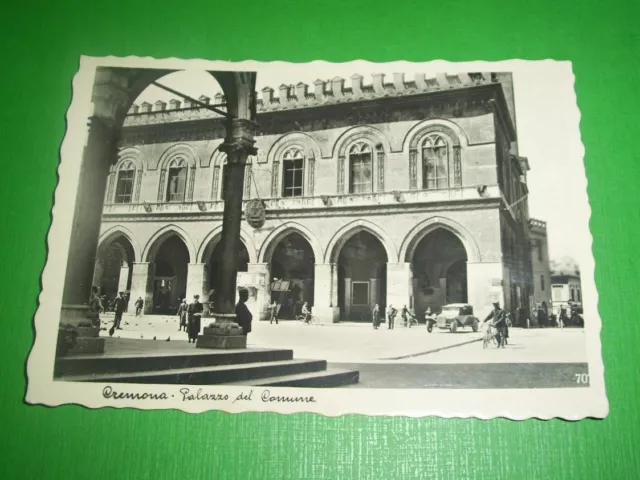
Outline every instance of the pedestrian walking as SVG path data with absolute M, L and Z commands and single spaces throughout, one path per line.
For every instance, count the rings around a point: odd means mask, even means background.
M 372 318 L 373 326 L 374 330 L 379 328 L 380 320 L 380 308 L 378 304 L 375 304 L 375 305 L 372 312 Z
M 109 331 L 110 336 L 113 336 L 115 329 L 121 330 L 120 323 L 121 325 L 122 316 L 125 310 L 125 301 L 124 297 L 123 292 L 119 292 L 114 301 L 114 312 L 115 312 L 113 325 Z
M 393 305 L 389 305 L 387 313 L 388 319 L 388 329 L 394 329 L 394 326 L 395 318 L 397 314 L 397 309 L 394 308 Z
M 235 308 L 236 317 L 236 321 L 243 331 L 242 335 L 247 336 L 251 332 L 252 328 L 252 315 L 246 304 L 249 297 L 249 292 L 246 288 L 242 288 L 239 292 L 239 300 Z
M 270 316 L 270 323 L 271 325 L 275 321 L 276 324 L 278 324 L 278 317 L 280 306 L 275 300 L 270 304 L 269 308 Z
M 144 305 L 144 301 L 141 296 L 136 300 L 135 305 L 136 311 L 135 315 L 136 317 L 141 316 L 143 309 Z
M 189 305 L 187 310 L 188 318 L 188 333 L 189 343 L 195 343 L 200 333 L 201 323 L 201 316 L 204 309 L 202 305 L 199 300 L 199 295 L 194 295 L 193 302 Z
M 187 331 L 188 321 L 188 306 L 185 299 L 183 299 L 178 309 L 177 315 L 179 320 L 179 331 Z

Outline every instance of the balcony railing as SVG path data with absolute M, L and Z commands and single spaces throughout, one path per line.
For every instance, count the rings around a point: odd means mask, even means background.
M 477 200 L 485 198 L 500 198 L 500 192 L 498 186 L 489 186 L 484 189 L 480 189 L 474 186 L 447 189 L 427 190 L 412 190 L 336 195 L 321 195 L 310 197 L 268 198 L 263 199 L 267 210 L 293 210 L 359 208 L 413 204 L 434 203 L 441 203 Z M 107 215 L 136 215 L 196 213 L 221 213 L 224 209 L 224 201 L 169 202 L 161 203 L 153 202 L 122 204 L 105 204 L 103 213 Z M 244 200 L 244 205 L 250 200 Z

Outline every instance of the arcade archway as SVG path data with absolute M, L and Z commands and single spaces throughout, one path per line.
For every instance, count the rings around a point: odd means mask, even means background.
M 305 301 L 312 307 L 314 303 L 314 281 L 315 257 L 311 244 L 298 232 L 291 232 L 277 242 L 269 261 L 272 281 L 271 286 L 271 299 L 280 305 L 279 318 L 286 319 L 292 319 L 301 314 L 302 307 Z
M 117 234 L 104 241 L 98 248 L 93 285 L 99 288 L 100 293 L 106 301 L 105 309 L 120 291 L 124 293 L 129 292 L 131 288 L 132 272 L 132 265 L 135 260 L 135 254 L 131 243 L 125 235 Z
M 150 259 L 152 276 L 152 314 L 175 314 L 182 299 L 186 297 L 188 265 L 190 260 L 189 251 L 183 240 L 176 234 L 170 234 L 163 239 L 158 240 L 159 244 L 154 248 Z
M 444 228 L 437 228 L 423 237 L 416 246 L 411 259 L 413 275 L 413 291 L 414 307 L 418 318 L 422 318 L 427 307 L 437 313 L 444 305 L 454 303 L 464 303 L 468 302 L 467 283 L 467 254 L 464 246 L 460 240 L 455 234 Z
M 384 246 L 378 238 L 367 231 L 359 231 L 350 237 L 341 248 L 338 257 L 338 303 L 341 320 L 354 321 L 371 321 L 372 310 L 375 304 L 379 304 L 383 312 L 386 302 L 386 271 L 388 256 Z

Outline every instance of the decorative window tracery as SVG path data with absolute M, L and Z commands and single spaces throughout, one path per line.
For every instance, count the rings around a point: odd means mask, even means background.
M 283 174 L 282 175 L 282 197 L 301 197 L 304 193 L 304 181 L 305 157 L 302 151 L 296 147 L 292 147 L 285 152 L 283 156 L 282 165 Z
M 423 179 L 423 188 L 430 189 L 437 189 L 448 188 L 454 182 L 450 182 L 450 155 L 448 142 L 441 136 L 437 134 L 430 134 L 422 141 Z
M 367 193 L 373 191 L 373 169 L 372 148 L 367 142 L 357 142 L 349 148 L 349 193 Z
M 167 183 L 166 202 L 184 202 L 186 198 L 187 177 L 188 169 L 185 159 L 181 157 L 176 157 L 170 161 L 168 167 Z
M 114 200 L 114 203 L 131 203 L 133 199 L 135 172 L 135 166 L 131 160 L 126 160 L 120 164 L 117 172 L 117 176 Z

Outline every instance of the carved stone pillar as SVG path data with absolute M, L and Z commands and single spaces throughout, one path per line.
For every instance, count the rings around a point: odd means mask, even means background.
M 378 181 L 377 190 L 380 192 L 384 192 L 385 166 L 385 155 L 384 150 L 381 148 L 377 150 L 377 167 Z
M 209 300 L 208 296 L 209 292 L 208 282 L 207 267 L 205 263 L 188 263 L 186 291 L 187 299 L 188 304 L 192 300 L 194 295 L 199 295 L 200 302 L 204 305 L 208 304 Z
M 220 170 L 220 166 L 216 165 L 213 170 L 213 178 L 212 182 L 211 199 L 213 201 L 217 201 L 218 199 L 219 181 Z
M 307 187 L 308 196 L 314 196 L 315 171 L 315 158 L 311 155 L 308 160 L 308 189 Z
M 165 189 L 165 185 L 167 174 L 167 170 L 163 168 L 160 173 L 160 179 L 157 199 L 158 203 L 162 203 L 166 201 Z
M 135 189 L 133 203 L 138 203 L 139 201 L 141 187 L 141 183 L 143 174 L 143 170 L 142 169 L 138 169 L 137 171 L 136 169 L 136 176 Z
M 100 290 L 100 294 L 102 291 L 102 279 L 104 271 L 104 266 L 100 261 L 100 259 L 97 259 L 94 269 L 93 280 L 92 285 L 98 287 Z
M 188 169 L 189 176 L 188 179 L 188 186 L 186 194 L 186 198 L 185 200 L 190 203 L 193 199 L 194 188 L 196 173 L 196 167 L 193 167 Z
M 80 169 L 69 249 L 63 294 L 60 325 L 63 330 L 74 330 L 77 334 L 75 346 L 70 351 L 76 353 L 100 353 L 104 351 L 104 339 L 98 337 L 100 324 L 99 313 L 95 307 L 91 308 L 88 304 L 92 290 L 101 219 L 109 168 L 116 157 L 116 139 L 113 126 L 98 117 L 91 117 L 89 125 L 90 129 Z
M 218 148 L 227 154 L 227 179 L 225 183 L 223 223 L 220 243 L 221 251 L 221 259 L 218 273 L 220 281 L 214 295 L 214 309 L 213 316 L 216 322 L 204 328 L 203 335 L 198 336 L 196 348 L 246 348 L 246 336 L 242 335 L 242 330 L 235 321 L 235 302 L 238 266 L 238 253 L 241 243 L 240 232 L 246 161 L 248 156 L 256 154 L 254 135 L 255 124 L 247 119 L 234 118 L 228 121 L 226 141 Z
M 247 163 L 245 167 L 244 193 L 244 198 L 249 200 L 250 196 L 251 189 L 252 173 L 252 167 L 251 163 Z
M 345 172 L 345 156 L 340 156 L 338 160 L 337 185 L 337 194 L 344 194 Z
M 409 183 L 410 189 L 417 189 L 417 149 L 411 149 L 409 153 Z
M 387 297 L 386 306 L 392 305 L 399 311 L 405 304 L 409 308 L 411 304 L 412 288 L 412 275 L 411 264 L 407 262 L 399 263 L 387 263 Z
M 272 174 L 271 193 L 271 197 L 275 198 L 279 197 L 279 174 L 280 162 L 275 159 L 272 163 Z
M 118 291 L 120 292 L 124 292 L 128 290 L 129 269 L 129 265 L 125 263 L 125 264 L 121 266 L 119 277 L 118 287 Z
M 453 147 L 453 167 L 454 172 L 453 185 L 454 187 L 458 187 L 462 186 L 461 161 L 461 148 L 459 144 Z
M 108 204 L 113 203 L 113 200 L 114 196 L 113 191 L 115 187 L 116 178 L 117 174 L 116 172 L 111 172 L 108 177 L 108 186 L 104 204 Z
M 144 302 L 143 309 L 143 313 L 152 313 L 153 309 L 153 289 L 154 265 L 147 262 L 138 262 L 131 265 L 132 271 L 130 302 L 133 305 L 138 298 L 142 298 Z
M 337 307 L 332 304 L 333 288 L 333 271 L 336 264 L 315 264 L 314 275 L 314 303 L 312 311 L 314 318 L 320 323 L 330 324 L 335 322 L 338 317 Z

